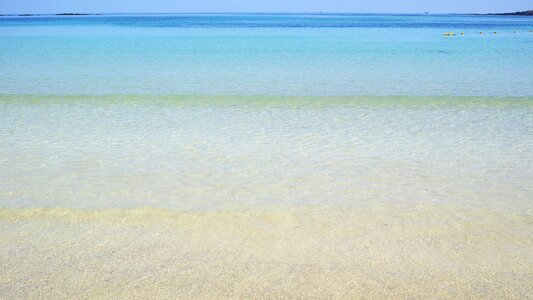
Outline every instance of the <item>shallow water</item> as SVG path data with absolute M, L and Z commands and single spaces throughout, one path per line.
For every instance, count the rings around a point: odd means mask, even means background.
M 455 98 L 377 97 L 331 98 L 126 96 L 18 96 L 3 96 L 0 103 L 0 194 L 1 260 L 4 270 L 0 276 L 0 294 L 10 298 L 71 297 L 255 298 L 452 297 L 526 298 L 530 295 L 533 265 L 531 258 L 533 171 L 533 110 L 531 98 Z
M 173 213 L 166 210 L 142 209 L 129 210 L 81 211 L 60 209 L 40 210 L 0 210 L 0 225 L 3 231 L 1 254 L 3 259 L 0 286 L 1 293 L 12 298 L 76 298 L 81 296 L 92 298 L 287 298 L 409 298 L 413 297 L 436 298 L 528 298 L 531 291 L 531 215 L 491 209 L 466 210 L 462 207 L 425 205 L 413 206 L 378 205 L 367 209 L 337 209 L 318 207 L 297 208 L 281 207 L 274 210 L 223 211 L 204 213 Z
M 529 207 L 532 191 L 533 113 L 532 98 L 397 98 L 369 97 L 355 98 L 219 97 L 131 96 L 97 97 L 3 96 L 0 105 L 0 154 L 3 170 L 0 176 L 0 193 L 4 207 L 128 208 L 146 206 L 198 211 L 231 208 L 253 208 L 272 205 L 316 205 L 349 206 L 367 203 L 460 203 L 464 205 L 500 206 L 519 209 Z
M 527 298 L 532 294 L 533 270 L 533 145 L 532 34 L 525 30 L 532 24 L 529 18 L 465 16 L 271 15 L 182 15 L 178 16 L 0 17 L 0 282 L 0 298 L 284 298 Z M 465 36 L 442 37 L 442 31 L 466 31 Z M 479 30 L 499 32 L 479 36 Z

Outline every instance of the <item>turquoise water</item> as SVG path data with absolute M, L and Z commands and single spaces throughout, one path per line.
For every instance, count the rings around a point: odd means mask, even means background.
M 0 17 L 0 150 L 2 166 L 0 190 L 3 207 L 75 207 L 82 208 L 154 206 L 186 210 L 207 210 L 224 207 L 325 204 L 337 206 L 379 202 L 456 203 L 523 208 L 532 192 L 532 156 L 533 38 L 531 18 L 491 16 L 445 15 L 276 15 L 261 14 L 223 15 L 188 14 L 184 15 L 136 15 Z M 455 31 L 460 35 L 446 38 L 443 32 Z
M 438 15 L 272 15 L 264 14 L 220 15 L 189 14 L 185 15 L 137 15 L 0 17 L 0 149 L 2 169 L 0 189 L 3 206 L 133 207 L 148 206 L 201 210 L 225 207 L 307 204 L 349 205 L 381 201 L 425 203 L 481 203 L 520 208 L 529 200 L 532 163 L 533 32 L 533 19 L 521 17 Z M 442 36 L 449 31 L 466 34 L 452 37 Z
M 3 94 L 116 94 L 302 95 L 397 95 L 498 96 L 533 96 L 532 68 L 533 21 L 526 17 L 426 15 L 116 15 L 81 17 L 0 17 L 0 88 Z M 444 37 L 443 32 L 465 32 L 464 36 Z
M 0 17 L 0 299 L 54 298 L 143 299 L 390 299 L 522 299 L 531 298 L 533 261 L 533 31 L 532 17 L 420 15 L 145 15 Z M 449 31 L 460 33 L 452 37 L 442 36 Z

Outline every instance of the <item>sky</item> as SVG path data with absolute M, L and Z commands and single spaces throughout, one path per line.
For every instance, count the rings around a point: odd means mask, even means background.
M 425 12 L 436 13 L 469 13 L 512 12 L 533 9 L 533 0 L 527 0 L 0 0 L 0 14 L 33 13 L 62 13 L 66 12 L 85 13 L 168 13 L 191 12 L 342 12 L 365 13 L 421 13 Z

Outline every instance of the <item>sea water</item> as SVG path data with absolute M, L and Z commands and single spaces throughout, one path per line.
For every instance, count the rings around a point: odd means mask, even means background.
M 0 22 L 0 55 L 2 94 L 119 94 L 302 95 L 370 95 L 531 96 L 533 92 L 531 81 L 531 31 L 533 20 L 522 17 L 469 16 L 291 15 L 166 15 L 158 16 L 121 15 L 117 16 L 61 17 L 1 17 Z M 451 31 L 460 36 L 448 38 L 442 34 Z
M 0 16 L 0 265 L 0 298 L 138 297 L 201 298 L 505 297 L 527 298 L 531 294 L 533 270 L 533 183 L 533 32 L 533 20 L 527 17 L 446 15 L 350 15 L 187 14 L 183 15 Z

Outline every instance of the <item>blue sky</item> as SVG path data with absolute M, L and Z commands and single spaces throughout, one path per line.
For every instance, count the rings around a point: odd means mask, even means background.
M 114 12 L 121 13 L 162 12 L 293 12 L 364 12 L 375 13 L 379 12 L 398 13 L 419 13 L 427 11 L 432 13 L 509 12 L 522 10 L 533 9 L 533 0 L 527 0 L 213 0 L 0 0 L 0 13 L 46 13 L 79 12 L 106 13 Z

